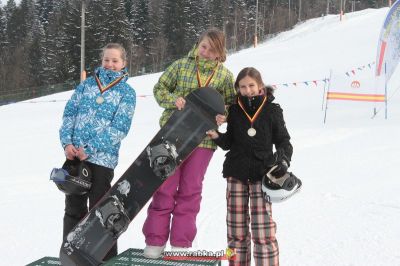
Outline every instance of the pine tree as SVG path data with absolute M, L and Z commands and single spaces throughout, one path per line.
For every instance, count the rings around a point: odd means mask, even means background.
M 54 0 L 37 0 L 35 6 L 35 23 L 37 26 L 36 34 L 30 49 L 30 58 L 31 62 L 36 57 L 37 63 L 40 68 L 37 73 L 31 75 L 38 78 L 40 85 L 47 84 L 54 84 L 56 79 L 57 74 L 55 65 L 57 50 L 55 46 L 55 39 L 54 30 L 58 23 L 57 16 L 55 16 L 56 8 L 56 4 Z
M 224 1 L 222 0 L 215 0 L 214 2 L 213 0 L 210 6 L 211 10 L 210 9 L 209 14 L 211 14 L 210 21 L 211 26 L 216 28 L 223 29 L 224 23 L 224 15 L 223 17 L 224 11 Z
M 184 51 L 190 50 L 196 42 L 201 33 L 205 30 L 210 27 L 210 20 L 206 14 L 205 3 L 204 1 L 199 1 L 185 0 L 184 7 L 184 15 L 183 15 L 185 22 L 184 24 L 187 25 L 183 28 L 185 35 L 185 44 Z
M 36 8 L 38 11 L 38 15 L 40 23 L 43 25 L 43 26 L 45 30 L 48 26 L 49 24 L 49 19 L 51 15 L 54 11 L 54 0 L 36 0 Z
M 108 20 L 103 18 L 107 18 L 108 14 L 105 6 L 104 1 L 98 0 L 93 0 L 88 3 L 86 15 L 86 43 L 85 47 L 86 55 L 86 68 L 89 74 L 101 63 L 100 56 L 101 48 L 105 46 L 107 41 L 108 27 Z
M 7 36 L 6 32 L 7 24 L 6 16 L 5 12 L 1 6 L 1 0 L 0 3 L 0 57 L 6 47 L 7 47 Z
M 149 24 L 149 33 L 150 37 L 149 50 L 149 56 L 151 68 L 150 70 L 153 72 L 161 71 L 165 68 L 164 63 L 165 65 L 166 55 L 167 51 L 166 46 L 167 41 L 164 35 L 163 29 L 164 23 L 163 19 L 165 10 L 165 1 L 153 0 L 149 0 L 149 17 L 151 18 Z
M 132 8 L 134 7 L 133 2 L 136 0 L 125 0 L 125 6 L 126 16 L 129 22 L 130 21 L 132 20 Z
M 27 37 L 26 42 L 29 46 L 37 36 L 43 34 L 43 30 L 41 22 L 39 20 L 39 13 L 35 5 L 35 0 L 22 0 L 21 3 L 21 8 L 23 7 L 22 3 L 26 3 L 26 11 L 22 11 L 25 15 L 25 27 L 27 32 L 26 39 Z
M 184 7 L 184 0 L 166 0 L 166 3 L 164 17 L 164 34 L 167 40 L 167 53 L 169 61 L 171 61 L 180 57 L 185 53 L 188 53 L 185 50 L 185 30 Z
M 45 36 L 43 28 L 39 28 L 38 33 L 33 39 L 28 51 L 28 62 L 27 62 L 29 78 L 30 82 L 30 86 L 38 86 L 44 84 L 48 84 L 47 69 L 46 50 L 44 45 L 45 43 Z
M 6 61 L 8 61 L 7 57 L 8 53 L 8 43 L 6 31 L 6 16 L 5 12 L 1 6 L 2 6 L 1 0 L 0 3 L 0 96 L 4 90 L 5 92 L 6 90 Z
M 226 36 L 227 44 L 226 44 L 228 49 L 231 49 L 236 50 L 240 43 L 240 35 L 241 31 L 240 26 L 242 25 L 241 21 L 242 15 L 245 9 L 245 5 L 244 0 L 230 0 L 228 3 L 228 13 L 227 22 L 225 25 L 224 29 Z
M 207 6 L 209 5 L 209 1 L 207 0 L 202 0 L 197 2 L 197 6 L 195 12 L 194 17 L 192 17 L 195 21 L 196 31 L 196 35 L 200 35 L 204 30 L 210 28 L 211 26 L 211 22 L 207 12 L 208 12 Z M 194 3 L 196 3 L 195 0 Z
M 148 47 L 150 30 L 149 17 L 149 9 L 147 0 L 133 0 L 132 3 L 130 16 L 131 18 L 130 22 L 130 26 L 132 30 L 133 38 L 133 42 L 139 46 Z
M 47 84 L 53 84 L 58 83 L 65 82 L 64 77 L 60 73 L 59 62 L 63 61 L 60 58 L 65 55 L 59 51 L 59 47 L 61 47 L 61 43 L 59 39 L 60 29 L 64 20 L 62 13 L 63 9 L 63 1 L 53 1 L 53 7 L 52 12 L 49 13 L 48 22 L 49 22 L 46 31 L 46 42 L 44 45 L 46 50 L 44 55 L 46 59 L 46 75 L 47 77 L 44 83 Z
M 29 31 L 26 42 L 28 54 L 27 61 L 26 63 L 29 70 L 28 77 L 29 75 L 30 84 L 33 86 L 38 86 L 46 83 L 47 77 L 47 63 L 46 52 L 47 54 L 46 42 L 47 42 L 44 28 L 42 22 L 40 18 L 40 11 L 33 1 L 29 1 L 29 16 L 27 16 L 29 19 L 28 23 L 30 24 Z
M 60 16 L 59 30 L 57 33 L 57 42 L 58 56 L 57 61 L 58 65 L 57 67 L 60 80 L 66 81 L 69 80 L 79 80 L 80 74 L 80 25 L 81 21 L 80 12 L 81 12 L 80 7 L 81 1 L 77 0 L 69 1 L 71 0 L 62 0 L 62 4 Z
M 247 18 L 246 19 L 248 23 L 247 25 L 248 29 L 246 29 L 248 33 L 247 38 L 248 42 L 251 43 L 253 42 L 254 38 L 255 21 L 256 15 L 256 0 L 246 0 L 246 8 L 248 12 L 247 14 Z
M 128 47 L 129 52 L 128 52 L 131 62 L 134 62 L 134 67 L 135 69 L 131 69 L 131 73 L 136 73 L 140 71 L 151 63 L 150 52 L 150 47 L 151 39 L 153 35 L 150 22 L 149 8 L 149 4 L 148 0 L 133 0 L 129 2 L 131 2 L 129 18 L 130 26 L 131 38 L 132 44 Z
M 12 10 L 12 13 L 6 13 L 7 21 L 7 28 L 6 30 L 10 48 L 15 48 L 20 45 L 23 41 L 23 39 L 26 35 L 26 32 L 24 26 L 24 18 L 22 17 L 21 10 L 20 8 L 10 9 L 7 8 L 7 12 Z M 10 1 L 8 3 L 12 2 L 14 1 Z
M 130 32 L 130 25 L 126 15 L 124 0 L 110 0 L 108 1 L 103 1 L 107 8 L 109 12 L 107 18 L 108 33 L 106 37 L 106 43 L 113 42 L 119 43 L 126 47 L 130 42 L 131 37 Z
M 9 18 L 7 28 L 7 33 L 10 44 L 10 50 L 13 54 L 12 58 L 8 58 L 8 64 L 7 68 L 10 84 L 13 84 L 14 88 L 28 87 L 32 83 L 29 64 L 29 49 L 31 44 L 32 44 L 36 28 L 35 27 L 35 13 L 33 0 L 22 0 L 19 6 L 14 11 Z
M 8 0 L 6 6 L 5 5 L 4 10 L 6 18 L 7 24 L 10 19 L 10 18 L 17 8 L 17 6 L 14 0 Z

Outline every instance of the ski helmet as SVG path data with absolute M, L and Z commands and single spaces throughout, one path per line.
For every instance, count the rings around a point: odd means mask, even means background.
M 51 173 L 50 178 L 57 186 L 61 191 L 68 195 L 72 194 L 77 195 L 82 195 L 86 193 L 90 190 L 92 184 L 91 181 L 92 175 L 90 169 L 86 163 L 82 161 L 77 160 L 71 161 L 67 160 L 61 168 L 54 168 Z
M 272 167 L 270 171 L 263 177 L 262 182 L 262 190 L 264 198 L 267 202 L 274 203 L 282 202 L 292 196 L 299 191 L 302 185 L 301 180 L 296 177 L 293 173 L 287 172 L 284 176 L 277 178 L 271 175 L 271 173 L 276 167 Z

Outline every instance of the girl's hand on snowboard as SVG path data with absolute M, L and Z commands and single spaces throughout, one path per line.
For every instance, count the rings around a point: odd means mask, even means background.
M 78 150 L 71 144 L 70 144 L 65 147 L 65 154 L 67 159 L 70 160 L 74 160 L 74 159 L 77 155 Z
M 176 106 L 178 110 L 182 110 L 184 107 L 186 102 L 184 98 L 182 97 L 178 97 L 175 103 Z
M 224 115 L 218 114 L 216 117 L 216 121 L 218 126 L 220 126 L 224 123 L 226 122 L 226 116 Z
M 217 139 L 219 137 L 218 133 L 214 130 L 210 130 L 205 133 L 212 139 Z

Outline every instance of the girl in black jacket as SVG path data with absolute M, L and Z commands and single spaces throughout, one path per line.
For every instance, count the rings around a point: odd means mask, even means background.
M 229 261 L 231 265 L 250 265 L 251 255 L 251 240 L 253 240 L 255 265 L 279 265 L 279 250 L 277 241 L 275 237 L 276 225 L 272 218 L 271 203 L 265 201 L 262 192 L 262 178 L 273 165 L 279 165 L 275 171 L 274 176 L 283 176 L 289 164 L 293 149 L 290 141 L 290 137 L 286 128 L 281 107 L 274 103 L 273 88 L 265 87 L 260 74 L 255 68 L 249 67 L 243 69 L 238 75 L 235 84 L 238 94 L 236 104 L 231 105 L 227 121 L 227 130 L 225 134 L 212 130 L 206 133 L 223 149 L 228 151 L 223 167 L 223 175 L 227 180 L 227 229 L 228 247 L 236 252 L 235 259 Z M 277 152 L 273 154 L 273 144 Z M 251 225 L 252 235 L 249 230 L 249 223 Z

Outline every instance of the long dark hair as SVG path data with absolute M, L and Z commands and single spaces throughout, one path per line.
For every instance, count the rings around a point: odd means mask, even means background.
M 261 74 L 258 70 L 252 67 L 247 67 L 243 69 L 242 69 L 239 73 L 234 84 L 235 90 L 236 88 L 237 93 L 239 93 L 239 84 L 240 80 L 241 80 L 247 76 L 248 76 L 256 81 L 259 87 L 261 87 L 266 95 L 272 95 L 274 91 L 274 90 L 271 85 L 270 87 L 268 84 L 268 86 L 264 85 L 264 83 L 262 79 Z

